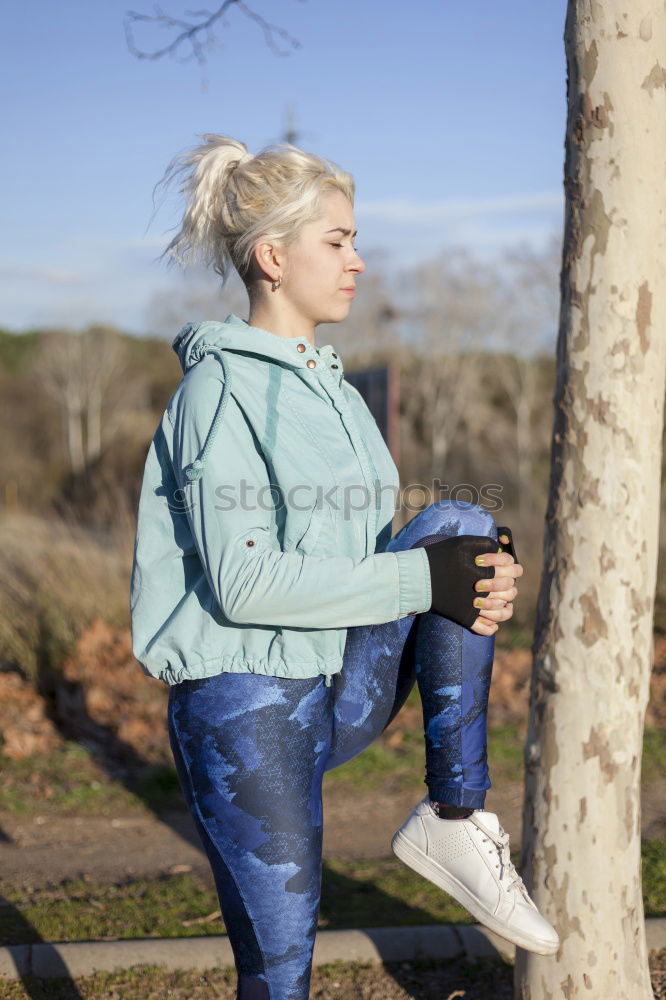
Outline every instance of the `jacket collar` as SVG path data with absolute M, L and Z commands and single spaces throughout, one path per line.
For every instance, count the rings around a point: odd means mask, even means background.
M 252 354 L 298 368 L 314 369 L 307 362 L 313 360 L 319 365 L 323 363 L 331 375 L 337 375 L 336 382 L 340 383 L 344 374 L 342 361 L 331 343 L 314 349 L 306 337 L 282 337 L 268 331 L 252 326 L 231 312 L 224 321 L 206 321 L 186 324 L 173 340 L 172 346 L 179 358 L 184 374 L 213 347 L 227 350 Z M 330 370 L 332 356 L 337 369 Z

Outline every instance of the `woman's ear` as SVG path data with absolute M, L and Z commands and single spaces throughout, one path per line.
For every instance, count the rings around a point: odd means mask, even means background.
M 284 273 L 285 255 L 283 249 L 273 243 L 267 242 L 257 243 L 254 249 L 254 257 L 260 272 L 272 281 L 277 281 Z

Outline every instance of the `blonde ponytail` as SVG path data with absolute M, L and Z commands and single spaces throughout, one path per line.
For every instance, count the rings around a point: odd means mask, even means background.
M 287 246 L 296 239 L 302 225 L 321 214 L 320 195 L 326 188 L 340 189 L 353 204 L 355 189 L 353 178 L 331 161 L 303 151 L 288 143 L 268 146 L 254 157 L 243 143 L 228 136 L 204 133 L 202 144 L 172 160 L 159 184 L 165 186 L 178 177 L 184 179 L 179 191 L 185 196 L 186 205 L 180 228 L 163 253 L 182 265 L 199 262 L 211 267 L 226 281 L 232 265 L 244 280 L 247 276 L 254 248 L 259 241 L 264 240 Z

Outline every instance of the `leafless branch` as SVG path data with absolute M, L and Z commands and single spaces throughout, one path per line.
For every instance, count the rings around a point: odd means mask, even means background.
M 190 20 L 169 15 L 158 5 L 154 5 L 154 14 L 150 15 L 131 10 L 127 12 L 123 23 L 129 51 L 137 58 L 156 60 L 168 55 L 178 58 L 183 46 L 190 45 L 190 53 L 180 60 L 186 61 L 195 58 L 201 66 L 206 63 L 206 52 L 214 48 L 218 41 L 214 29 L 231 7 L 235 6 L 260 26 L 263 31 L 266 42 L 275 55 L 286 56 L 290 54 L 289 49 L 280 49 L 276 42 L 276 37 L 282 38 L 294 49 L 301 48 L 301 43 L 283 28 L 267 21 L 241 0 L 225 0 L 217 9 L 212 11 L 205 9 L 183 12 Z M 149 51 L 139 48 L 135 41 L 133 27 L 136 23 L 145 23 L 157 26 L 175 33 L 171 41 L 162 47 Z

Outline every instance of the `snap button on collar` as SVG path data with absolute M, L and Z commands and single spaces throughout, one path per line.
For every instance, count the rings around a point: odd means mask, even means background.
M 306 350 L 306 348 L 304 344 L 300 343 L 297 346 L 297 350 L 302 353 Z
M 317 362 L 313 359 L 309 359 L 306 363 L 309 368 L 313 368 L 316 366 Z

